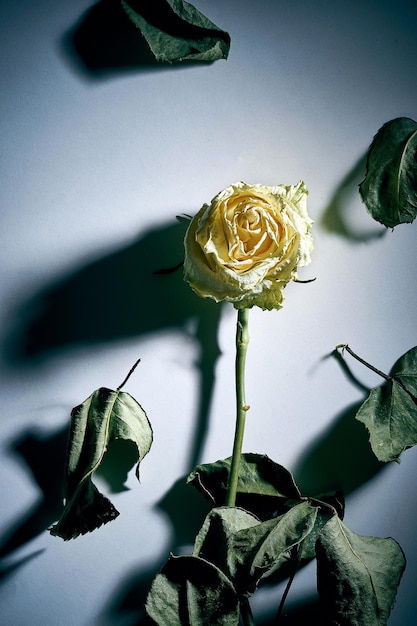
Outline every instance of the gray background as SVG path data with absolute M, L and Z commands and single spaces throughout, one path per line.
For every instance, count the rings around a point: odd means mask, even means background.
M 0 553 L 1 557 L 0 622 L 17 626 L 134 624 L 149 581 L 171 551 L 186 551 L 201 512 L 200 500 L 188 502 L 178 482 L 189 470 L 193 461 L 210 462 L 231 454 L 234 420 L 233 370 L 235 319 L 234 308 L 199 301 L 177 275 L 161 278 L 152 271 L 181 261 L 181 229 L 174 216 L 194 213 L 224 187 L 238 180 L 269 185 L 305 181 L 309 190 L 309 211 L 315 221 L 313 262 L 299 278 L 318 278 L 313 284 L 287 286 L 285 308 L 279 312 L 251 311 L 247 380 L 248 420 L 244 451 L 264 453 L 293 471 L 305 492 L 340 484 L 347 493 L 346 525 L 360 534 L 396 537 L 409 559 L 390 625 L 413 624 L 416 607 L 417 545 L 415 534 L 417 451 L 406 451 L 400 465 L 377 468 L 367 447 L 365 430 L 353 420 L 354 410 L 380 379 L 346 355 L 354 380 L 330 354 L 337 344 L 348 341 L 357 352 L 386 372 L 400 355 L 417 343 L 415 224 L 386 232 L 367 215 L 356 190 L 364 172 L 363 158 L 375 132 L 387 121 L 401 115 L 417 119 L 416 53 L 417 11 L 409 1 L 195 1 L 197 7 L 232 36 L 230 59 L 209 65 L 155 66 L 140 41 L 133 38 L 133 57 L 121 54 L 117 19 L 91 31 L 91 3 L 86 0 L 61 1 L 41 0 L 35 3 L 3 1 L 0 6 L 1 40 L 1 279 Z M 70 410 L 100 385 L 115 388 L 138 357 L 143 361 L 125 388 L 145 407 L 154 429 L 154 446 L 141 467 L 141 484 L 124 469 L 96 479 L 121 513 L 116 521 L 89 535 L 67 544 L 45 532 L 59 514 L 61 472 Z M 313 564 L 301 572 L 288 599 L 288 610 L 314 612 L 315 572 Z M 283 589 L 262 591 L 252 605 L 259 624 L 267 624 Z M 91 67 L 84 66 L 72 43 L 75 32 Z

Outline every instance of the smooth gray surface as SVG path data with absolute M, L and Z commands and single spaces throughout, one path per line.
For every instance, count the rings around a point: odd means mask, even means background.
M 92 73 L 81 67 L 67 37 L 93 5 L 86 1 L 56 2 L 45 0 L 34 3 L 5 1 L 0 4 L 1 122 L 1 330 L 3 346 L 1 366 L 0 466 L 2 575 L 0 590 L 0 622 L 14 626 L 134 624 L 136 613 L 122 610 L 134 584 L 136 601 L 171 549 L 179 551 L 190 535 L 175 536 L 170 517 L 154 506 L 190 468 L 203 382 L 210 383 L 209 367 L 198 370 L 201 346 L 197 335 L 202 303 L 167 290 L 150 273 L 164 262 L 178 263 L 178 254 L 170 249 L 176 214 L 193 214 L 222 188 L 238 180 L 269 185 L 305 181 L 310 191 L 309 210 L 315 221 L 313 262 L 299 278 L 318 277 L 312 285 L 289 285 L 282 312 L 251 311 L 247 385 L 249 414 L 244 450 L 264 453 L 294 471 L 305 488 L 322 487 L 331 477 L 353 493 L 347 499 L 346 524 L 358 533 L 396 537 L 406 552 L 408 564 L 390 626 L 414 625 L 417 564 L 415 475 L 417 468 L 416 450 L 407 451 L 400 466 L 389 466 L 373 478 L 364 432 L 357 434 L 347 409 L 365 397 L 365 391 L 349 380 L 335 359 L 325 357 L 341 342 L 348 341 L 357 352 L 385 371 L 417 341 L 415 225 L 402 226 L 380 237 L 382 230 L 366 213 L 355 188 L 363 175 L 361 161 L 374 134 L 385 121 L 402 116 L 417 119 L 416 53 L 417 11 L 411 2 L 201 1 L 194 3 L 212 20 L 232 34 L 230 58 L 208 66 L 158 67 L 146 65 Z M 99 386 L 117 386 L 138 356 L 143 360 L 126 388 L 144 407 L 154 427 L 155 444 L 142 466 L 140 486 L 131 471 L 126 482 L 131 490 L 109 495 L 121 514 L 116 521 L 77 541 L 65 543 L 45 532 L 59 509 L 59 480 L 69 411 Z M 223 307 L 218 332 L 221 353 L 215 366 L 215 385 L 204 402 L 210 422 L 198 460 L 206 463 L 231 454 L 234 419 L 233 370 L 235 316 L 232 307 Z M 288 602 L 301 602 L 315 592 L 314 567 L 302 572 Z M 274 590 L 253 603 L 259 624 L 273 611 L 280 593 Z M 185 512 L 191 526 L 194 511 L 175 490 L 168 507 L 174 519 Z M 363 386 L 380 384 L 377 377 L 346 356 L 347 362 Z M 203 344 L 213 347 L 216 327 L 202 326 Z M 29 331 L 32 354 L 18 351 Z M 332 227 L 340 216 L 347 229 L 343 234 Z M 45 320 L 40 332 L 33 319 Z M 110 493 L 107 483 L 99 478 L 100 487 Z M 111 49 L 112 34 L 102 50 Z

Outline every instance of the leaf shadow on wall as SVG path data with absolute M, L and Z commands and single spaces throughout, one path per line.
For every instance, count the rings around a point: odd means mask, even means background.
M 359 185 L 365 177 L 367 157 L 366 153 L 356 161 L 348 173 L 342 180 L 337 187 L 323 213 L 320 220 L 320 225 L 328 232 L 342 237 L 352 242 L 362 243 L 377 239 L 385 235 L 387 229 L 370 218 L 370 229 L 358 228 L 356 224 L 356 216 L 349 215 L 349 208 L 352 207 L 354 202 L 362 203 L 359 192 Z M 366 205 L 362 204 L 364 213 Z
M 379 461 L 372 451 L 369 441 L 369 435 L 364 425 L 355 419 L 356 414 L 359 408 L 369 395 L 370 389 L 362 384 L 352 373 L 343 357 L 337 349 L 324 358 L 334 358 L 349 381 L 363 393 L 363 399 L 345 408 L 333 421 L 329 427 L 310 444 L 300 457 L 294 469 L 294 474 L 297 483 L 303 494 L 308 495 L 323 493 L 336 489 L 341 491 L 345 497 L 352 493 L 370 480 L 378 473 L 384 470 L 387 465 Z
M 1 559 L 7 559 L 17 550 L 52 526 L 61 515 L 64 492 L 63 484 L 69 427 L 69 423 L 54 432 L 42 432 L 37 429 L 23 432 L 8 445 L 8 451 L 21 465 L 30 470 L 32 484 L 37 488 L 39 495 L 35 502 L 18 521 L 13 522 L 0 539 L 0 584 L 6 581 L 7 577 L 20 567 L 43 552 L 39 550 L 16 561 L 1 563 Z M 128 489 L 126 483 L 130 471 L 137 461 L 136 448 L 132 441 L 116 440 L 111 442 L 100 466 L 94 474 L 105 480 L 110 493 L 119 493 Z
M 64 464 L 66 455 L 66 445 L 68 434 L 68 428 L 66 426 L 53 433 L 43 433 L 36 430 L 23 432 L 8 445 L 8 450 L 25 468 L 30 470 L 32 484 L 36 485 L 40 495 L 35 502 L 18 522 L 13 523 L 0 539 L 0 559 L 5 558 L 23 545 L 30 541 L 48 528 L 60 514 L 62 509 Z M 14 563 L 0 569 L 0 582 L 4 581 L 6 575 L 15 570 L 19 564 L 23 565 L 29 559 L 26 557 L 18 563 Z
M 61 41 L 61 53 L 82 76 L 92 79 L 110 78 L 122 73 L 137 71 L 147 72 L 154 71 L 182 69 L 187 66 L 204 65 L 210 65 L 211 62 L 185 61 L 173 64 L 160 62 L 156 60 L 145 39 L 140 32 L 126 14 L 120 3 L 114 0 L 100 0 L 87 11 L 74 26 L 65 33 Z
M 21 303 L 13 315 L 13 321 L 4 350 L 6 359 L 13 368 L 34 368 L 70 348 L 97 345 L 129 338 L 139 338 L 160 331 L 171 330 L 181 333 L 197 345 L 198 357 L 195 366 L 200 373 L 199 398 L 187 463 L 190 470 L 199 462 L 206 435 L 217 360 L 220 353 L 217 338 L 222 305 L 197 297 L 183 279 L 181 270 L 165 273 L 154 273 L 158 270 L 171 268 L 183 264 L 183 238 L 189 221 L 182 218 L 145 233 L 130 245 L 84 266 L 44 289 L 42 293 Z M 15 522 L 0 541 L 0 555 L 4 557 L 35 537 L 56 521 L 62 509 L 62 486 L 68 427 L 46 434 L 30 432 L 22 433 L 10 446 L 30 470 L 34 481 L 42 494 L 38 503 L 19 521 Z M 136 463 L 129 441 L 112 443 L 98 472 L 113 492 L 124 491 L 128 471 Z

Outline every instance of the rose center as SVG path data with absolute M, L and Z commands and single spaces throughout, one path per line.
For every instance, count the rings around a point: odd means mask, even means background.
M 275 247 L 280 237 L 280 226 L 268 210 L 250 206 L 246 206 L 235 213 L 235 228 L 236 240 L 233 246 L 232 255 L 236 260 L 245 260 L 249 257 L 254 261 L 260 257 L 268 256 Z
M 265 230 L 263 227 L 263 222 L 262 217 L 259 212 L 254 208 L 247 208 L 236 215 L 236 225 L 238 238 L 244 243 L 251 241 L 254 243 L 265 234 Z

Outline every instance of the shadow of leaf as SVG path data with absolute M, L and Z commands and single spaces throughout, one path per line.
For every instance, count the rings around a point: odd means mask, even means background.
M 211 508 L 210 503 L 191 485 L 186 483 L 186 475 L 177 480 L 164 496 L 155 506 L 166 515 L 172 527 L 172 550 L 193 544 L 196 536 L 201 527 L 204 520 Z
M 0 565 L 0 584 L 5 583 L 8 577 L 15 573 L 16 570 L 19 569 L 27 563 L 38 556 L 45 551 L 42 549 L 34 552 L 28 555 L 23 557 L 17 561 L 16 561 L 11 564 L 4 566 Z
M 331 425 L 305 451 L 297 462 L 294 473 L 298 485 L 304 495 L 311 495 L 323 493 L 337 489 L 341 491 L 345 497 L 367 482 L 385 467 L 384 463 L 379 462 L 371 450 L 368 434 L 364 426 L 355 419 L 357 411 L 368 395 L 370 390 L 365 386 L 354 376 L 340 353 L 336 350 L 326 357 L 333 357 L 338 363 L 347 379 L 364 393 L 363 399 L 349 406 L 336 417 Z
M 343 237 L 353 242 L 361 243 L 380 238 L 386 233 L 386 229 L 381 229 L 375 222 L 375 229 L 364 231 L 360 231 L 355 228 L 354 221 L 349 215 L 348 210 L 356 197 L 361 203 L 358 188 L 365 175 L 367 155 L 363 155 L 352 168 L 336 189 L 329 203 L 325 209 L 321 218 L 321 224 L 323 228 L 329 232 Z
M 22 435 L 10 445 L 12 453 L 19 456 L 25 467 L 29 469 L 36 484 L 41 494 L 36 502 L 26 513 L 23 517 L 13 523 L 0 540 L 0 559 L 4 559 L 50 527 L 59 517 L 62 512 L 64 487 L 64 471 L 69 427 L 66 426 L 53 434 L 40 434 L 36 432 L 28 432 Z M 96 474 L 105 480 L 112 493 L 119 493 L 127 489 L 125 485 L 129 471 L 137 461 L 137 455 L 134 443 L 130 441 L 118 440 L 111 443 Z M 0 581 L 28 560 L 29 557 L 9 566 L 0 567 Z
M 68 433 L 67 426 L 52 434 L 40 434 L 36 432 L 28 432 L 22 435 L 11 444 L 10 448 L 13 454 L 17 454 L 31 472 L 34 481 L 41 493 L 37 502 L 29 509 L 24 517 L 13 524 L 0 540 L 0 558 L 4 558 L 37 536 L 52 524 L 57 518 L 62 510 L 64 466 Z
M 122 624 L 126 623 L 132 626 L 155 626 L 155 623 L 147 616 L 144 608 L 147 596 L 153 580 L 165 563 L 166 557 L 164 559 L 147 568 L 142 569 L 135 574 L 131 575 L 125 580 L 121 582 L 114 593 L 112 598 L 108 602 L 97 619 L 96 626 L 114 626 L 114 624 Z
M 283 612 L 278 623 L 276 620 L 276 616 L 275 612 L 271 613 L 265 613 L 256 619 L 257 626 L 300 626 L 300 624 L 315 624 L 315 626 L 331 626 L 325 620 L 322 606 L 318 597 L 313 597 L 308 596 L 300 598 L 297 602 L 286 602 Z M 281 600 L 277 597 L 277 608 Z
M 125 485 L 129 472 L 137 462 L 137 449 L 135 443 L 131 440 L 120 439 L 113 440 L 109 444 L 107 450 L 99 466 L 95 472 L 96 476 L 100 476 L 106 483 L 111 493 L 119 493 L 130 489 Z
M 361 401 L 350 406 L 336 417 L 332 425 L 314 442 L 307 449 L 298 461 L 294 470 L 296 481 L 303 494 L 308 495 L 313 495 L 339 489 L 347 496 L 372 478 L 383 469 L 384 464 L 379 462 L 373 454 L 369 444 L 368 436 L 364 427 L 355 418 L 356 413 L 362 403 Z
M 185 476 L 177 480 L 156 505 L 157 509 L 161 511 L 169 520 L 172 534 L 169 545 L 162 560 L 147 569 L 140 569 L 137 573 L 130 576 L 118 586 L 111 599 L 103 610 L 99 622 L 101 626 L 119 623 L 129 616 L 129 623 L 141 625 L 154 624 L 146 615 L 144 607 L 148 592 L 155 576 L 165 563 L 170 552 L 178 554 L 187 549 L 187 554 L 190 550 L 190 546 L 194 543 L 195 537 L 211 507 L 209 503 L 191 485 L 187 485 Z

